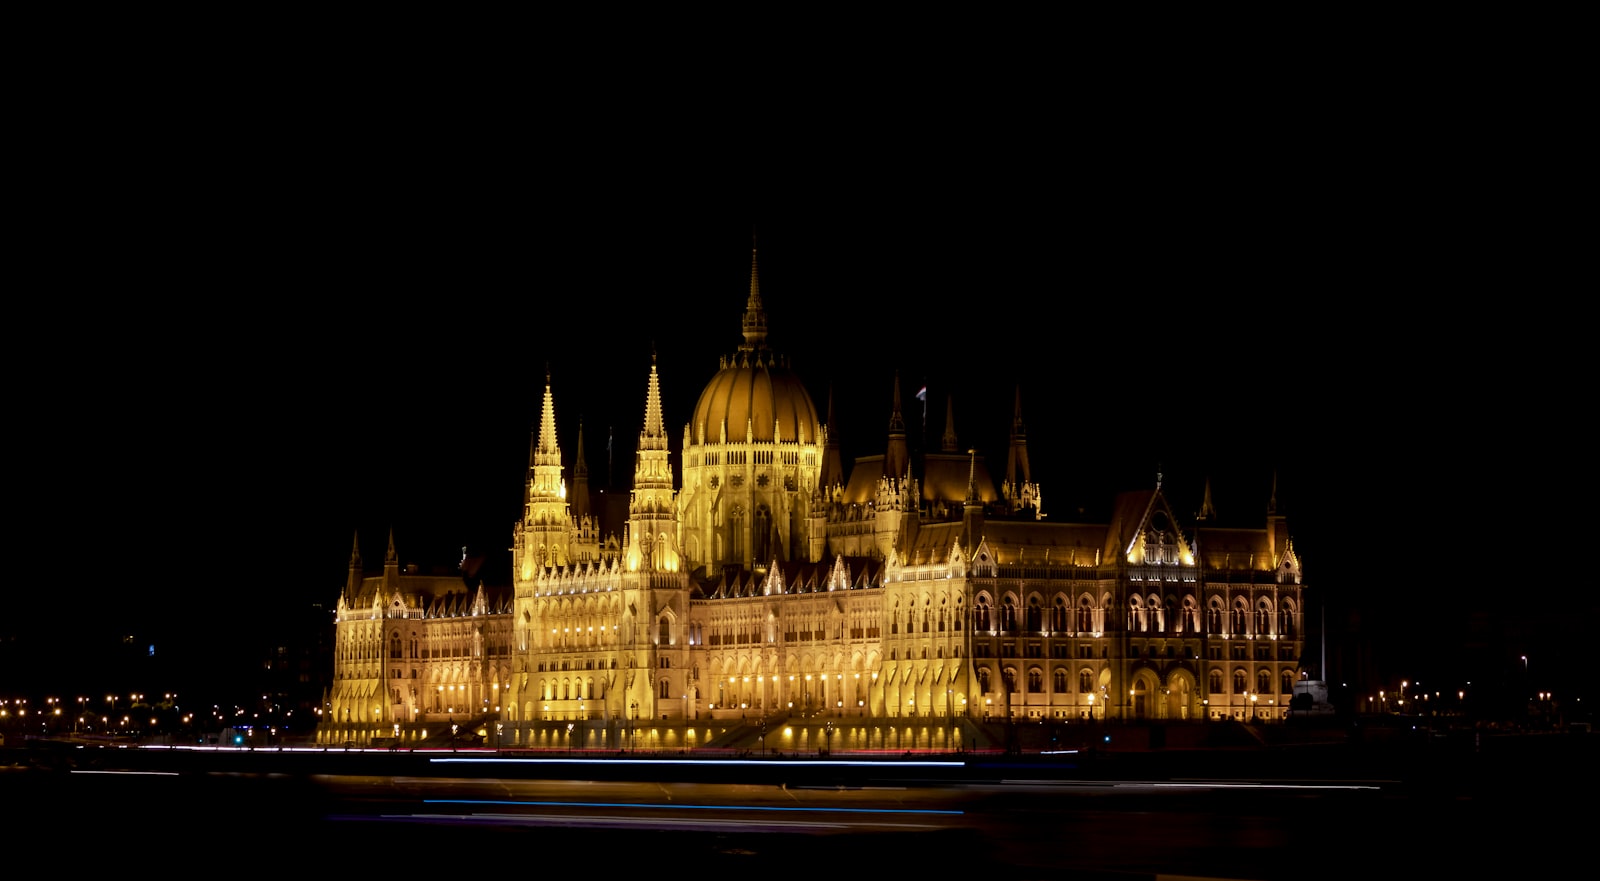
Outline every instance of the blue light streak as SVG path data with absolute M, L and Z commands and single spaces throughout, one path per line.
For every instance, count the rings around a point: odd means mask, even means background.
M 925 815 L 961 815 L 965 812 L 957 810 L 844 808 L 768 806 L 667 804 L 534 801 L 480 800 L 476 799 L 425 799 L 424 804 L 479 805 L 536 807 L 686 810 L 700 810 L 819 813 Z

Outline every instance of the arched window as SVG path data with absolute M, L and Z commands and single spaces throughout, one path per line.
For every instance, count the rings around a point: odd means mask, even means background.
M 1080 633 L 1088 633 L 1093 631 L 1093 611 L 1091 602 L 1088 597 L 1082 597 L 1079 602 L 1078 609 L 1078 622 L 1077 631 Z
M 986 667 L 982 667 L 978 669 L 978 675 L 981 693 L 990 693 L 990 670 Z
M 393 659 L 402 659 L 401 648 L 401 640 L 399 630 L 393 632 L 391 637 L 390 656 Z
M 1248 680 L 1245 672 L 1241 669 L 1235 671 L 1233 677 L 1233 691 L 1236 695 L 1246 693 Z
M 1026 630 L 1036 632 L 1043 630 L 1042 612 L 1037 596 L 1029 599 L 1027 610 Z
M 1068 617 L 1065 602 L 1062 598 L 1057 597 L 1052 608 L 1052 613 L 1051 630 L 1055 632 L 1066 632 Z
M 1035 667 L 1028 670 L 1028 692 L 1037 694 L 1043 692 L 1043 673 L 1039 668 Z
M 1079 681 L 1079 691 L 1082 693 L 1091 693 L 1093 685 L 1093 677 L 1090 670 L 1085 669 L 1080 672 Z
M 1208 685 L 1209 693 L 1214 694 L 1221 694 L 1223 687 L 1223 675 L 1221 671 L 1215 669 L 1210 671 Z
M 1293 692 L 1294 675 L 1292 671 L 1288 670 L 1283 670 L 1281 676 L 1281 685 L 1280 694 L 1289 695 Z
M 1067 672 L 1063 669 L 1058 668 L 1054 672 L 1053 680 L 1054 690 L 1057 693 L 1067 693 L 1068 678 Z
M 992 630 L 992 610 L 988 598 L 984 596 L 979 596 L 976 601 L 973 618 L 974 622 L 974 631 L 985 632 Z
M 1006 692 L 1016 693 L 1017 678 L 1015 669 L 1011 667 L 1005 667 L 1002 674 Z
M 1000 611 L 1001 616 L 1000 627 L 1001 631 L 1013 631 L 1016 626 L 1016 612 L 1014 600 L 1011 596 L 1007 596 L 1003 599 Z
M 772 516 L 766 505 L 757 506 L 752 529 L 753 562 L 760 563 L 766 562 L 770 558 L 769 547 L 769 540 L 772 530 Z
M 660 680 L 659 687 L 660 688 L 659 697 L 663 700 L 670 699 L 670 683 L 668 679 L 664 678 Z
M 1256 693 L 1264 695 L 1271 693 L 1272 684 L 1270 673 L 1265 669 L 1258 670 Z
M 899 630 L 899 618 L 900 614 L 898 606 L 898 601 L 896 601 L 896 606 L 890 615 L 891 623 L 891 634 L 898 634 Z

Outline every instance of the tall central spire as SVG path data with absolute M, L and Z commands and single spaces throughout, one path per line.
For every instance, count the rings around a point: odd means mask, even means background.
M 741 347 L 741 351 L 750 351 L 764 347 L 767 334 L 767 322 L 760 295 L 757 250 L 754 235 L 752 238 L 751 277 L 746 310 L 743 320 L 743 332 L 744 342 Z

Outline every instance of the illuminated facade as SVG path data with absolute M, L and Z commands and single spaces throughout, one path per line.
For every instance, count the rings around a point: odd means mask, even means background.
M 1048 521 L 1029 464 L 1019 391 L 1003 479 L 995 480 L 982 456 L 958 449 L 950 423 L 939 451 L 913 455 L 907 442 L 897 378 L 887 404 L 889 427 L 883 454 L 858 458 L 846 473 L 825 421 L 785 359 L 770 351 L 754 258 L 740 345 L 705 387 L 683 433 L 682 460 L 675 483 L 657 366 L 651 363 L 626 527 L 620 537 L 604 541 L 582 493 L 568 500 L 548 375 L 512 548 L 513 584 L 509 596 L 486 589 L 449 603 L 397 571 L 392 548 L 382 578 L 364 578 L 355 559 L 338 614 L 336 681 L 327 704 L 344 734 L 457 720 L 490 727 L 501 746 L 616 745 L 642 725 L 669 730 L 668 746 L 698 746 L 728 726 L 837 722 L 858 746 L 957 745 L 986 721 L 1282 719 L 1300 671 L 1304 624 L 1300 562 L 1274 504 L 1255 528 L 1214 527 L 1209 490 L 1199 519 L 1183 526 L 1160 487 L 1121 494 L 1105 524 Z M 940 729 L 944 733 L 874 742 L 868 730 Z M 581 434 L 573 479 L 585 482 Z

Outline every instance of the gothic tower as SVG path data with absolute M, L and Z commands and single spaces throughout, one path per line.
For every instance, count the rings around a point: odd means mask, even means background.
M 545 383 L 540 424 L 532 446 L 525 484 L 523 517 L 514 529 L 513 570 L 517 579 L 525 581 L 533 578 L 536 570 L 549 567 L 562 567 L 568 564 L 572 527 L 556 434 L 553 399 L 548 372 Z

